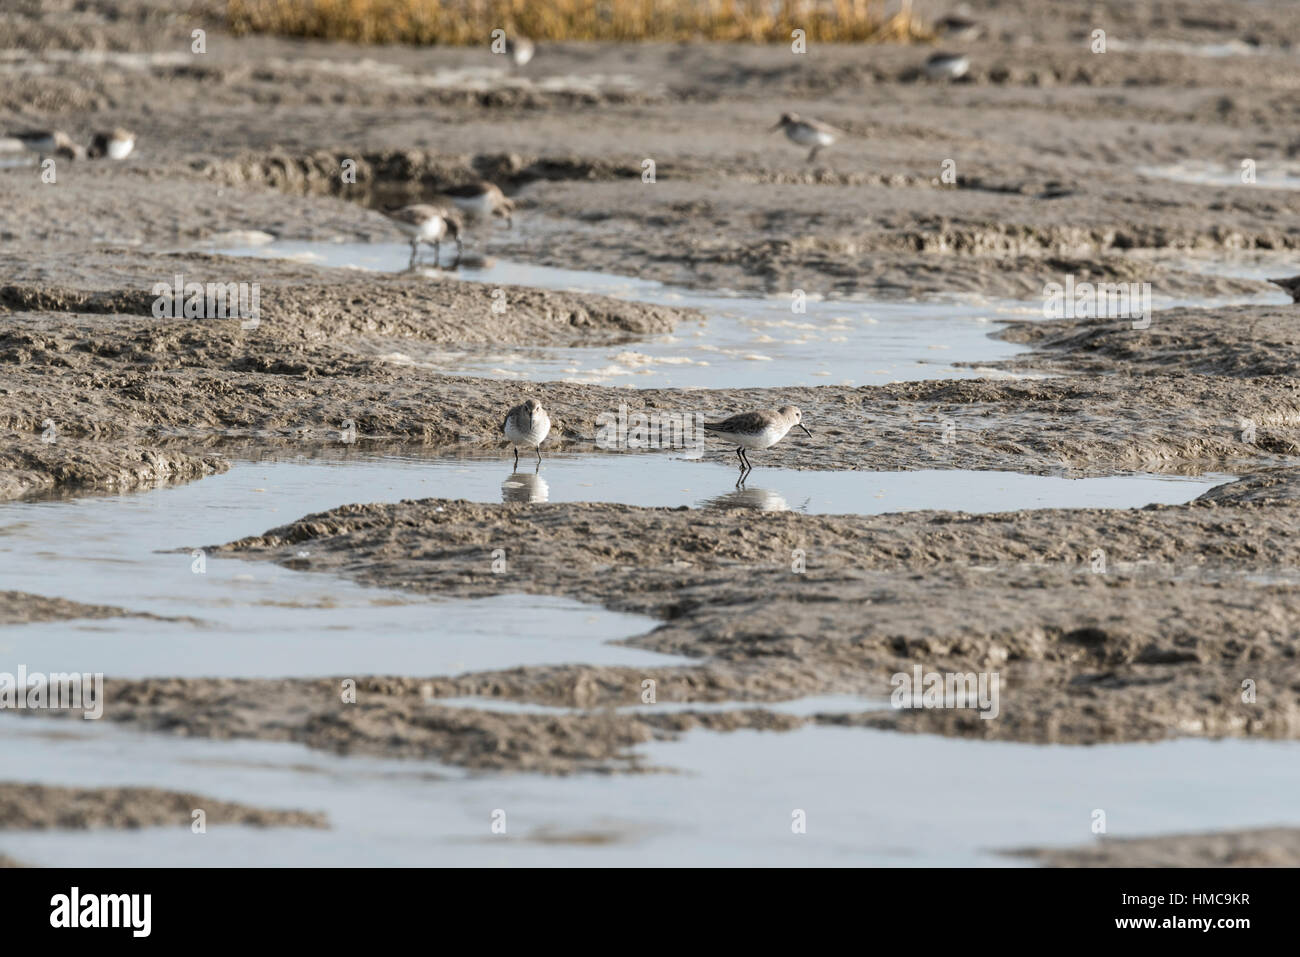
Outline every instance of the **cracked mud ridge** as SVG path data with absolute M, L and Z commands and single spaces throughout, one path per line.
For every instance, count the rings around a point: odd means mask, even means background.
M 265 459 L 286 461 L 339 451 L 341 435 L 376 457 L 499 456 L 503 476 L 511 453 L 500 435 L 505 410 L 537 398 L 553 421 L 542 455 L 657 463 L 677 452 L 610 450 L 597 441 L 598 417 L 629 412 L 702 413 L 710 421 L 738 412 L 797 404 L 814 437 L 793 436 L 754 456 L 754 485 L 786 471 L 862 473 L 863 497 L 875 492 L 871 472 L 950 470 L 952 506 L 930 511 L 849 514 L 650 507 L 626 501 L 474 502 L 437 493 L 397 501 L 357 477 L 354 492 L 320 512 L 289 505 L 258 526 L 174 541 L 149 554 L 188 564 L 190 548 L 253 578 L 275 566 L 305 582 L 347 582 L 428 604 L 519 594 L 552 596 L 648 617 L 644 631 L 619 643 L 645 653 L 645 665 L 518 664 L 445 673 L 342 673 L 334 677 L 105 676 L 105 722 L 129 733 L 292 743 L 318 752 L 436 762 L 461 770 L 627 775 L 673 772 L 643 747 L 694 733 L 779 735 L 830 728 L 1065 746 L 1206 739 L 1300 740 L 1300 311 L 1271 280 L 1300 272 L 1296 50 L 1277 39 L 1300 31 L 1300 7 L 1279 2 L 1217 4 L 1214 22 L 1165 15 L 1162 6 L 1107 0 L 1083 12 L 1042 0 L 969 4 L 986 26 L 969 73 L 954 84 L 926 79 L 927 46 L 822 47 L 804 60 L 763 46 L 553 44 L 525 71 L 497 70 L 481 49 L 382 49 L 226 33 L 219 5 L 92 1 L 63 16 L 26 12 L 0 18 L 0 109 L 9 128 L 50 126 L 88 142 L 91 132 L 122 125 L 137 133 L 128 160 L 59 162 L 57 183 L 42 182 L 37 161 L 0 163 L 0 521 L 15 508 L 127 501 L 205 487 Z M 611 355 L 647 342 L 684 342 L 716 319 L 684 299 L 648 301 L 587 291 L 578 282 L 471 282 L 451 269 L 333 269 L 310 257 L 236 256 L 217 251 L 277 243 L 398 245 L 407 241 L 380 211 L 476 178 L 495 181 L 517 204 L 513 225 L 477 224 L 464 232 L 469 260 L 653 280 L 698 293 L 843 302 L 914 303 L 938 317 L 953 302 L 1017 301 L 1020 313 L 988 323 L 1009 357 L 993 363 L 948 357 L 972 375 L 872 385 L 640 389 L 454 373 L 391 360 L 418 346 L 494 356 L 514 349 Z M 331 817 L 161 788 L 0 781 L 0 830 L 184 827 L 204 807 L 211 823 L 318 829 Z M 1078 834 L 1049 846 L 999 849 L 1039 866 L 1294 866 L 1300 841 L 1278 828 L 1187 829 L 1087 846 Z M 983 514 L 962 506 L 971 470 L 1057 476 L 1220 476 L 1184 504 L 1132 508 L 1024 508 Z M 4 628 L 212 629 L 210 609 L 152 611 L 154 595 L 0 586 Z M 1146 283 L 1155 299 L 1148 327 L 1127 317 L 1040 318 L 1045 283 Z M 974 709 L 888 706 L 895 675 L 923 672 L 998 674 L 1001 697 L 993 720 Z M 156 285 L 183 281 L 257 284 L 261 313 L 251 326 L 236 319 L 158 317 Z M 817 116 L 844 132 L 815 159 L 769 129 L 782 111 Z M 1093 54 L 1084 42 L 1096 18 L 1161 42 Z M 1189 163 L 1236 175 L 1245 156 L 1258 165 L 1259 182 L 1188 178 Z M 778 702 L 843 694 L 874 705 L 776 710 Z M 735 467 L 735 447 L 710 440 L 706 465 Z M 187 53 L 194 22 L 208 24 L 210 53 Z

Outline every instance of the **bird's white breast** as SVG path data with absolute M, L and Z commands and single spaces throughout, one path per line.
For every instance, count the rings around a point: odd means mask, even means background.
M 828 133 L 805 126 L 793 126 L 788 131 L 788 135 L 791 140 L 799 144 L 808 146 L 812 145 L 827 146 L 832 144 L 834 138 Z
M 108 155 L 111 159 L 118 160 L 124 159 L 132 152 L 134 144 L 134 139 L 129 139 L 125 140 L 110 140 L 107 149 Z
M 446 228 L 444 219 L 438 216 L 434 216 L 417 225 L 411 224 L 402 224 L 406 231 L 422 240 L 439 240 L 445 232 Z
M 934 78 L 943 78 L 956 79 L 966 74 L 969 68 L 969 61 L 963 57 L 938 61 L 927 65 L 926 69 L 928 74 Z
M 457 207 L 471 216 L 486 217 L 492 213 L 494 204 L 490 195 L 486 192 L 474 197 L 456 197 L 453 201 Z
M 736 434 L 729 437 L 738 445 L 747 449 L 762 450 L 770 447 L 780 441 L 789 430 L 789 426 L 781 426 L 769 425 L 759 432 L 748 434 Z
M 528 429 L 528 420 L 526 416 L 511 417 L 505 422 L 504 431 L 507 439 L 514 444 L 519 445 L 533 446 L 540 445 L 549 434 L 551 425 L 548 415 L 543 411 L 534 415 L 532 419 L 532 429 Z

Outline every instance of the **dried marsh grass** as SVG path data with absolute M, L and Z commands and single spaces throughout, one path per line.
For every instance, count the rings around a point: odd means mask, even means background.
M 891 16 L 885 16 L 883 0 L 227 0 L 230 27 L 237 33 L 260 32 L 372 44 L 403 43 L 422 45 L 488 45 L 496 28 L 542 41 L 709 41 L 791 42 L 793 30 L 802 29 L 808 42 L 902 42 L 928 38 L 928 31 L 913 18 L 910 0 Z

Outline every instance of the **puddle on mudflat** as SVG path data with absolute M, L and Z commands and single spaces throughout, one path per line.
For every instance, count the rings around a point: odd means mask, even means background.
M 1109 50 L 1136 53 L 1146 52 L 1155 53 L 1170 53 L 1218 59 L 1230 57 L 1267 55 L 1288 56 L 1290 52 L 1274 47 L 1269 47 L 1235 38 L 1215 43 L 1196 43 L 1168 39 L 1150 38 L 1129 41 L 1118 38 L 1108 38 L 1107 42 Z M 1291 64 L 1281 64 L 1283 69 L 1292 69 Z
M 633 665 L 676 663 L 681 659 L 605 643 L 651 631 L 657 621 L 549 596 L 506 595 L 488 599 L 435 601 L 394 590 L 365 588 L 334 576 L 296 572 L 268 563 L 214 558 L 174 549 L 216 544 L 263 531 L 315 511 L 385 496 L 356 484 L 364 477 L 348 468 L 302 470 L 286 464 L 275 474 L 254 465 L 187 485 L 136 493 L 8 503 L 0 506 L 0 579 L 6 588 L 167 616 L 199 619 L 202 624 L 129 618 L 48 622 L 7 629 L 0 639 L 0 672 L 22 663 L 31 671 L 103 672 L 110 677 L 174 676 L 299 677 L 381 674 L 426 676 L 531 664 L 570 663 Z
M 404 341 L 397 353 L 390 342 L 375 345 L 375 354 L 393 363 L 469 375 L 649 387 L 706 388 L 881 384 L 901 380 L 1010 376 L 978 365 L 1013 357 L 1028 348 L 990 338 L 999 321 L 1042 317 L 1042 308 L 1019 302 L 956 301 L 934 302 L 880 302 L 806 299 L 806 312 L 794 313 L 792 297 L 754 298 L 701 293 L 623 276 L 469 258 L 461 268 L 451 272 L 416 266 L 425 275 L 486 283 L 594 293 L 643 302 L 701 309 L 708 321 L 683 323 L 672 333 L 617 346 L 533 348 L 505 347 L 466 349 Z M 331 267 L 386 271 L 406 271 L 410 245 L 394 243 L 273 242 L 269 243 L 208 247 L 219 254 L 294 259 Z M 455 253 L 443 248 L 443 263 L 450 263 Z M 977 365 L 956 367 L 958 361 Z
M 0 74 L 36 73 L 43 74 L 52 72 L 50 67 L 55 64 L 64 64 L 76 66 L 89 65 L 108 67 L 119 72 L 132 72 L 191 65 L 194 58 L 187 52 L 144 53 L 97 50 L 62 50 L 46 49 L 37 51 L 9 48 L 0 51 Z
M 291 571 L 270 563 L 201 556 L 191 549 L 230 541 L 345 504 L 435 497 L 486 502 L 605 502 L 671 507 L 797 509 L 810 513 L 876 514 L 921 509 L 955 509 L 977 512 L 1056 507 L 1128 507 L 1186 502 L 1231 476 L 1128 475 L 1084 478 L 981 471 L 829 472 L 756 467 L 742 490 L 730 465 L 649 454 L 550 455 L 536 473 L 523 460 L 516 474 L 509 454 L 448 458 L 368 454 L 350 449 L 295 460 L 236 462 L 229 472 L 186 485 L 128 494 L 14 502 L 0 506 L 0 579 L 8 588 L 167 616 L 199 619 L 201 624 L 128 618 L 50 622 L 10 629 L 0 641 L 0 659 L 41 671 L 100 671 L 115 677 L 165 676 L 298 677 L 373 674 L 431 675 L 532 664 L 580 662 L 598 665 L 673 663 L 683 660 L 605 643 L 647 632 L 656 622 L 552 597 L 514 595 L 437 603 L 395 590 L 368 589 L 332 576 Z
M 309 575 L 258 565 L 230 569 L 231 562 L 209 563 L 210 584 L 191 585 L 171 568 L 148 567 L 144 561 L 129 563 L 135 574 L 149 577 L 149 587 L 120 595 L 120 603 L 133 610 L 160 605 L 201 618 L 202 624 L 152 621 L 128 618 L 37 623 L 10 629 L 0 641 L 0 669 L 13 673 L 18 663 L 33 673 L 102 673 L 111 678 L 176 677 L 278 678 L 355 677 L 366 675 L 438 676 L 521 666 L 573 663 L 612 666 L 683 664 L 686 660 L 606 643 L 647 632 L 658 622 L 549 596 L 509 595 L 476 600 L 412 601 L 409 596 L 364 589 L 329 576 Z
M 649 507 L 750 508 L 803 511 L 810 514 L 878 514 L 931 509 L 979 513 L 1042 508 L 1129 508 L 1155 504 L 1182 504 L 1234 477 L 1230 475 L 1135 474 L 1077 478 L 999 471 L 955 470 L 876 471 L 812 471 L 762 466 L 760 452 L 749 453 L 754 467 L 743 488 L 736 488 L 737 468 L 730 464 L 675 457 L 675 453 L 546 453 L 541 466 L 525 452 L 515 472 L 512 452 L 436 457 L 323 450 L 313 458 L 235 463 L 229 473 L 199 482 L 212 508 L 239 509 L 246 498 L 269 494 L 278 504 L 257 532 L 339 504 L 426 498 L 462 499 L 479 502 L 607 502 Z
M 1244 182 L 1242 177 L 1245 170 L 1239 163 L 1235 165 L 1206 160 L 1186 160 L 1177 163 L 1155 166 L 1138 167 L 1137 173 L 1151 177 L 1192 184 L 1253 189 L 1278 189 L 1293 190 L 1300 189 L 1300 163 L 1288 161 L 1265 161 L 1255 164 L 1253 183 Z
M 1300 786 L 1300 743 L 1184 740 L 1151 744 L 1048 747 L 820 726 L 786 732 L 695 733 L 635 749 L 647 765 L 680 770 L 682 774 L 541 776 L 470 773 L 429 762 L 342 757 L 283 743 L 189 739 L 134 733 L 99 722 L 5 719 L 6 761 L 20 780 L 79 787 L 154 786 L 265 806 L 324 811 L 332 827 L 327 831 L 214 827 L 197 842 L 185 821 L 172 830 L 4 832 L 0 847 L 9 856 L 40 866 L 233 866 L 628 865 L 1024 866 L 992 851 L 1029 845 L 1068 846 L 1090 843 L 1093 809 L 1105 808 L 1109 837 L 1124 837 L 1296 824 L 1293 795 Z M 794 810 L 807 814 L 807 833 L 791 835 Z M 490 831 L 497 810 L 506 811 L 506 834 Z
M 1300 271 L 1300 258 L 1295 251 L 1247 250 L 1181 251 L 1174 253 L 1164 250 L 1139 249 L 1127 251 L 1126 256 L 1141 261 L 1158 263 L 1164 267 L 1210 276 L 1255 280 L 1263 282 L 1294 276 Z M 1279 288 L 1271 288 L 1267 291 L 1232 299 L 1231 304 L 1277 305 L 1291 303 L 1291 296 Z M 1161 304 L 1162 309 L 1176 305 L 1204 307 L 1221 304 L 1218 300 L 1202 299 L 1188 302 L 1176 301 Z

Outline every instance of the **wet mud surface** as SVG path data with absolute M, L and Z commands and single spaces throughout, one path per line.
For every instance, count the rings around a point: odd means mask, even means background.
M 205 826 L 238 825 L 261 827 L 328 827 L 324 816 L 305 812 L 268 810 L 189 794 L 146 788 L 70 788 L 0 781 L 0 830 L 95 829 L 135 829 L 147 827 L 189 827 L 195 822 L 193 811 L 202 809 L 206 816 Z
M 646 677 L 655 677 L 666 700 L 679 688 L 686 700 L 776 698 L 829 691 L 888 693 L 890 677 L 918 661 L 939 672 L 999 670 L 1005 683 L 999 720 L 988 721 L 965 709 L 902 710 L 833 719 L 908 730 L 1045 742 L 1149 740 L 1178 735 L 1294 737 L 1300 729 L 1300 703 L 1293 690 L 1297 675 L 1287 624 L 1296 611 L 1290 584 L 1268 582 L 1268 570 L 1297 563 L 1289 526 L 1296 521 L 1292 475 L 1247 479 L 1186 505 L 1117 512 L 1078 510 L 971 516 L 943 512 L 858 518 L 736 512 L 720 514 L 596 505 L 484 506 L 438 501 L 344 508 L 229 546 L 233 552 L 276 559 L 299 569 L 341 572 L 360 581 L 440 594 L 477 595 L 536 589 L 650 614 L 667 622 L 634 646 L 701 659 L 701 668 L 662 676 L 636 671 L 574 669 L 564 680 L 528 671 L 457 681 L 456 691 L 572 705 L 579 686 L 586 706 L 630 704 Z M 1269 690 L 1247 705 L 1239 692 L 1248 679 Z M 492 552 L 504 547 L 510 570 L 493 573 Z M 1099 574 L 1089 560 L 1100 547 L 1109 565 Z M 798 552 L 807 570 L 791 571 Z
M 426 449 L 499 447 L 502 409 L 532 394 L 551 412 L 554 446 L 596 451 L 597 418 L 625 404 L 630 412 L 703 413 L 712 420 L 748 408 L 797 403 L 816 436 L 780 444 L 760 455 L 771 466 L 831 469 L 984 468 L 1025 471 L 1212 470 L 1225 464 L 1280 465 L 1294 452 L 1300 399 L 1288 374 L 1298 347 L 1286 335 L 1290 306 L 1160 311 L 1150 330 L 1133 330 L 1121 322 L 1040 321 L 1012 327 L 1007 336 L 1036 339 L 1037 352 L 1005 365 L 1064 373 L 1079 368 L 1106 374 L 1017 381 L 917 381 L 884 386 L 703 390 L 631 390 L 574 383 L 509 383 L 486 389 L 482 380 L 401 368 L 374 357 L 371 336 L 319 335 L 315 321 L 264 323 L 255 330 L 110 314 L 14 313 L 0 334 L 0 363 L 6 370 L 0 421 L 12 440 L 1 455 L 0 493 L 8 498 L 63 487 L 139 488 L 221 472 L 229 465 L 211 445 L 252 438 L 284 449 L 341 442 L 350 421 L 358 444 L 376 448 L 387 442 L 416 442 Z M 710 442 L 707 457 L 726 461 L 735 451 Z M 436 315 L 423 315 L 421 329 L 438 329 Z
M 0 591 L 0 625 L 7 625 L 74 619 L 100 619 L 133 615 L 129 611 L 114 606 L 86 604 L 61 598 L 36 595 L 10 590 Z
M 429 758 L 466 767 L 552 772 L 646 770 L 633 748 L 696 728 L 788 730 L 808 722 L 1043 743 L 1150 741 L 1181 736 L 1300 738 L 1300 666 L 1294 653 L 1300 520 L 1297 306 L 1243 301 L 1280 292 L 1259 279 L 1201 269 L 1190 256 L 1295 255 L 1300 190 L 1176 182 L 1141 171 L 1195 160 L 1277 167 L 1296 160 L 1293 37 L 1300 15 L 1292 5 L 1229 3 L 1209 27 L 1181 5 L 1102 3 L 1085 15 L 1029 0 L 994 8 L 967 82 L 940 86 L 918 74 L 927 48 L 818 49 L 803 59 L 769 47 L 559 45 L 520 78 L 497 70 L 480 50 L 375 50 L 224 35 L 210 4 L 183 13 L 154 3 L 86 4 L 62 19 L 23 13 L 0 22 L 7 57 L 0 107 L 24 125 L 53 124 L 82 139 L 96 127 L 124 124 L 139 132 L 139 151 L 125 163 L 60 165 L 57 183 L 42 183 L 35 167 L 0 167 L 0 499 L 148 489 L 217 475 L 247 451 L 335 446 L 350 424 L 362 448 L 498 449 L 503 410 L 532 394 L 551 412 L 554 446 L 595 452 L 595 416 L 619 408 L 723 414 L 796 403 L 815 434 L 756 455 L 758 468 L 881 470 L 949 468 L 1097 475 L 1139 470 L 1243 476 L 1187 505 L 1116 511 L 933 512 L 867 517 L 650 509 L 621 505 L 486 505 L 444 500 L 349 505 L 214 548 L 217 553 L 434 597 L 548 593 L 650 615 L 662 624 L 629 643 L 694 661 L 660 668 L 545 666 L 409 678 L 107 680 L 107 719 L 166 733 L 290 740 L 329 750 Z M 1121 318 L 1014 321 L 992 333 L 1032 350 L 999 365 L 1023 378 L 765 389 L 631 390 L 564 382 L 498 383 L 393 365 L 375 353 L 413 341 L 461 346 L 614 344 L 674 331 L 697 312 L 594 295 L 216 255 L 231 237 L 390 243 L 402 238 L 375 208 L 474 177 L 495 178 L 520 204 L 514 229 L 478 227 L 466 235 L 471 254 L 760 295 L 894 299 L 959 294 L 1040 301 L 1045 282 L 1151 282 L 1155 296 L 1204 304 L 1157 310 L 1144 330 Z M 1005 682 L 998 720 L 951 708 L 792 716 L 761 705 L 816 693 L 889 694 L 891 675 L 919 666 L 935 671 L 998 671 Z M 1107 843 L 1091 850 L 1035 852 L 1043 864 L 1271 861 L 1291 843 L 1234 834 Z M 154 284 L 187 281 L 260 284 L 260 323 L 154 318 Z M 53 793 L 12 792 L 14 805 L 121 826 L 158 823 L 191 796 Z M 0 624 L 123 614 L 57 597 L 0 592 Z M 783 109 L 819 116 L 849 134 L 813 162 L 768 128 Z M 1124 31 L 1166 36 L 1167 48 L 1091 54 L 1085 38 L 1099 14 Z M 543 715 L 439 705 L 466 696 L 591 710 Z M 752 703 L 736 711 L 631 711 L 651 678 L 663 703 Z M 1226 34 L 1244 37 L 1250 53 L 1226 58 L 1202 54 Z M 194 19 L 212 24 L 208 55 L 187 53 Z M 357 703 L 340 701 L 341 679 L 357 680 Z M 509 572 L 492 572 L 493 550 L 505 548 Z M 734 450 L 711 443 L 706 458 L 729 461 Z
M 699 666 L 621 668 L 551 665 L 426 679 L 358 677 L 356 702 L 345 701 L 340 681 L 149 680 L 107 683 L 108 719 L 193 735 L 291 740 L 333 750 L 420 755 L 453 764 L 548 771 L 637 769 L 630 746 L 695 728 L 792 727 L 807 721 L 1041 743 L 1147 741 L 1182 736 L 1295 738 L 1300 732 L 1299 672 L 1288 625 L 1297 611 L 1293 584 L 1274 571 L 1297 566 L 1295 475 L 1290 470 L 1260 474 L 1214 490 L 1189 505 L 1124 511 L 1054 510 L 974 516 L 936 512 L 866 518 L 590 505 L 487 506 L 441 500 L 344 507 L 212 551 L 275 560 L 299 571 L 341 573 L 360 582 L 435 595 L 478 596 L 525 591 L 560 594 L 654 616 L 665 623 L 630 645 L 699 660 Z M 938 672 L 999 672 L 1003 683 L 998 720 L 985 720 L 969 709 L 888 709 L 800 718 L 746 710 L 719 715 L 613 711 L 640 703 L 646 679 L 654 681 L 660 703 L 767 702 L 826 692 L 888 696 L 891 676 L 917 665 Z M 494 713 L 492 698 L 592 710 L 564 716 Z M 485 710 L 441 706 L 437 698 L 482 697 Z M 504 549 L 507 571 L 493 572 L 496 549 Z M 798 552 L 805 570 L 791 569 Z
M 1088 847 L 1057 849 L 1030 849 L 1007 852 L 1012 855 L 1027 858 L 1047 867 L 1294 867 L 1300 858 L 1300 832 L 1285 827 L 1207 834 L 1175 835 L 1135 839 L 1106 839 Z

